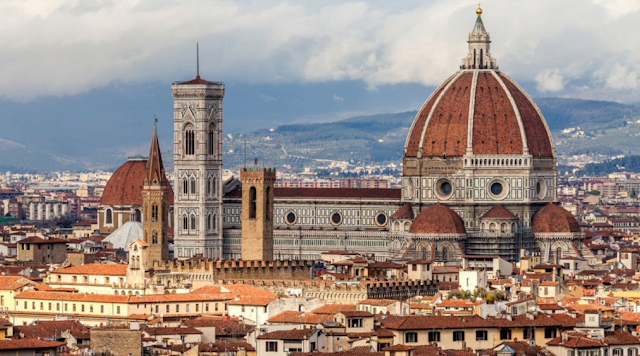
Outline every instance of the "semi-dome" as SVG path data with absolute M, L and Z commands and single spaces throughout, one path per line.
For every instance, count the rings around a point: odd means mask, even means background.
M 416 116 L 406 141 L 404 158 L 436 157 L 459 157 L 470 154 L 481 155 L 530 155 L 534 157 L 554 158 L 554 151 L 552 138 L 542 114 L 527 93 L 512 79 L 498 70 L 497 62 L 490 54 L 490 39 L 479 14 L 474 28 L 469 35 L 469 52 L 458 72 L 446 80 L 426 101 Z
M 502 205 L 496 205 L 484 214 L 481 219 L 504 220 L 513 220 L 518 218 L 514 214 Z
M 536 212 L 533 217 L 532 224 L 534 233 L 577 233 L 581 232 L 579 223 L 571 213 L 562 207 L 552 203 L 549 203 Z
M 466 229 L 463 221 L 457 213 L 450 208 L 440 203 L 437 203 L 422 210 L 422 211 L 413 222 L 409 230 L 410 233 L 419 234 L 466 234 Z
M 140 156 L 136 156 L 130 158 L 114 172 L 106 185 L 102 195 L 100 204 L 112 206 L 135 205 L 141 206 L 143 202 L 142 193 L 144 182 L 147 175 L 147 159 Z M 173 204 L 173 192 L 171 186 L 168 185 L 168 200 L 169 204 Z

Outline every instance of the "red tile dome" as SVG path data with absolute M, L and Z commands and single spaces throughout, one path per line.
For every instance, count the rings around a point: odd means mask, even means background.
M 102 195 L 100 204 L 112 206 L 135 205 L 142 205 L 143 202 L 142 193 L 144 182 L 147 172 L 147 160 L 141 157 L 131 158 L 116 170 L 111 177 L 106 185 Z M 168 187 L 168 200 L 169 204 L 173 204 L 173 192 L 170 184 Z
M 533 217 L 532 224 L 534 233 L 577 233 L 581 232 L 578 222 L 572 214 L 565 209 L 552 203 L 549 203 L 536 212 Z
M 405 148 L 405 157 L 424 157 L 463 156 L 469 147 L 472 153 L 484 155 L 521 155 L 527 152 L 534 157 L 544 157 L 553 158 L 554 154 L 552 139 L 542 115 L 535 104 L 523 90 L 510 78 L 499 71 L 488 69 L 460 71 L 444 82 L 424 104 L 415 119 L 408 136 Z
M 409 230 L 410 233 L 421 234 L 466 234 L 466 230 L 463 221 L 457 213 L 448 207 L 439 203 L 437 203 L 422 210 L 422 211 L 413 222 Z

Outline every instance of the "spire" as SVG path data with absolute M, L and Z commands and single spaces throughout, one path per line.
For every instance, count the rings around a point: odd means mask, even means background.
M 490 55 L 490 44 L 491 42 L 489 33 L 486 30 L 481 16 L 483 12 L 479 2 L 477 10 L 476 11 L 477 17 L 473 28 L 469 35 L 468 43 L 469 51 L 467 56 L 462 61 L 461 69 L 497 69 L 497 61 Z
M 199 69 L 199 43 L 197 43 L 197 59 L 196 57 L 197 61 L 197 74 L 196 78 L 198 79 L 200 78 Z
M 165 183 L 165 173 L 163 165 L 159 143 L 157 135 L 157 117 L 154 124 L 154 130 L 147 165 L 147 172 L 146 185 L 153 185 L 157 184 L 164 185 Z

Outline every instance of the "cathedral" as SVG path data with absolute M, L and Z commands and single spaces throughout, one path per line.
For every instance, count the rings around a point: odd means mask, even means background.
M 144 241 L 155 247 L 151 260 L 168 258 L 167 237 L 160 226 L 173 222 L 173 257 L 183 259 L 199 256 L 212 259 L 240 259 L 243 255 L 265 260 L 280 259 L 318 259 L 322 251 L 346 251 L 363 253 L 376 260 L 424 259 L 447 262 L 459 260 L 463 256 L 499 256 L 508 261 L 516 261 L 525 253 L 539 253 L 543 261 L 556 262 L 562 257 L 586 255 L 578 222 L 571 214 L 557 204 L 556 152 L 552 136 L 541 112 L 525 91 L 512 79 L 500 70 L 490 50 L 491 39 L 482 21 L 482 10 L 478 7 L 476 20 L 468 39 L 468 51 L 457 71 L 442 83 L 426 100 L 416 116 L 407 136 L 403 158 L 402 189 L 274 188 L 275 171 L 268 169 L 243 170 L 237 178 L 222 181 L 222 135 L 224 83 L 204 80 L 198 74 L 194 80 L 173 83 L 174 113 L 174 192 L 164 176 L 159 150 L 148 159 L 136 158 L 127 162 L 115 172 L 105 189 L 99 213 L 100 230 L 110 234 L 126 220 L 146 221 L 151 218 L 158 226 L 144 229 Z M 121 214 L 116 223 L 113 212 Z M 145 162 L 145 171 L 136 160 Z M 152 149 L 158 142 L 155 133 Z M 153 175 L 148 168 L 155 166 Z

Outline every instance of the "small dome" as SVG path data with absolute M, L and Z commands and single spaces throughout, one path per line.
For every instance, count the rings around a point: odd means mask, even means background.
M 517 219 L 517 217 L 510 211 L 503 206 L 501 205 L 497 205 L 492 208 L 480 218 L 483 219 Z
M 414 217 L 414 213 L 410 203 L 404 203 L 403 206 L 398 209 L 391 217 L 393 219 L 407 219 L 412 220 Z
M 581 232 L 578 222 L 572 214 L 563 208 L 550 202 L 535 213 L 532 223 L 534 233 L 574 233 Z
M 111 177 L 106 185 L 101 198 L 100 205 L 116 206 L 137 205 L 141 206 L 143 202 L 142 193 L 144 183 L 147 172 L 147 160 L 139 156 L 131 158 L 116 170 Z M 167 184 L 167 195 L 168 203 L 172 204 L 174 199 L 171 185 Z
M 448 207 L 439 203 L 438 203 L 424 209 L 413 222 L 409 230 L 410 233 L 421 234 L 466 234 L 466 230 L 463 221 L 457 213 Z

